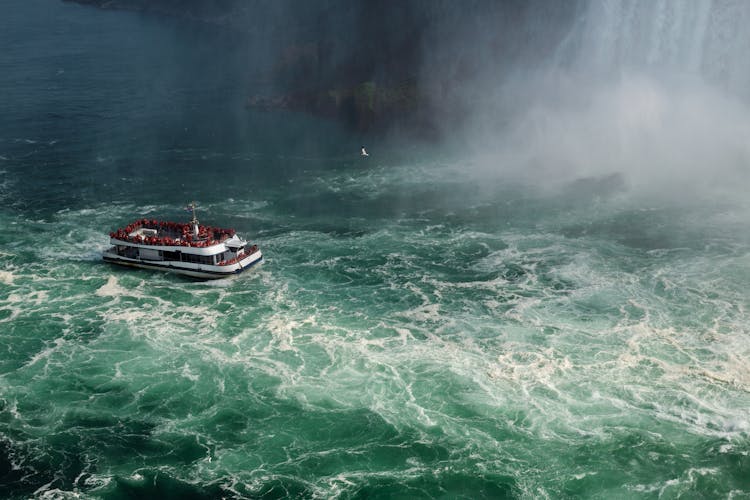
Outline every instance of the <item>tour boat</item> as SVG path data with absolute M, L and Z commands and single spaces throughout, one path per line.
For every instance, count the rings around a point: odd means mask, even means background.
M 237 235 L 234 229 L 227 229 L 200 225 L 195 215 L 195 203 L 187 207 L 192 213 L 192 220 L 188 223 L 169 222 L 149 219 L 141 219 L 110 233 L 110 243 L 112 247 L 103 252 L 103 259 L 114 264 L 173 272 L 197 278 L 216 279 L 238 274 L 260 262 L 262 258 L 262 254 L 257 245 L 249 243 Z

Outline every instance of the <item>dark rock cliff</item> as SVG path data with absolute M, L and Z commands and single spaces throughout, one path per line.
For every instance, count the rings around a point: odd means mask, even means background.
M 122 9 L 173 17 L 271 40 L 273 62 L 265 69 L 271 90 L 249 91 L 246 106 L 260 109 L 283 108 L 314 113 L 337 118 L 360 130 L 384 130 L 396 124 L 431 133 L 439 130 L 438 123 L 460 120 L 484 91 L 476 83 L 488 78 L 501 79 L 509 67 L 523 58 L 547 58 L 564 34 L 565 19 L 574 15 L 576 9 L 569 4 L 531 0 L 486 1 L 482 0 L 378 0 L 374 1 L 326 0 L 303 2 L 291 0 L 65 0 L 110 9 Z

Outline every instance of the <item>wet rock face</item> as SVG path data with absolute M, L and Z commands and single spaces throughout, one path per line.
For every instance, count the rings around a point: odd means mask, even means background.
M 264 110 L 281 109 L 312 112 L 319 115 L 340 119 L 356 130 L 365 131 L 377 129 L 399 119 L 416 119 L 425 98 L 420 95 L 415 81 L 407 81 L 399 83 L 384 84 L 368 81 L 348 86 L 307 91 L 291 92 L 286 94 L 266 95 L 256 94 L 247 99 L 246 104 L 248 108 Z
M 472 85 L 483 78 L 488 70 L 502 74 L 504 66 L 528 52 L 530 45 L 536 44 L 540 54 L 556 43 L 554 35 L 541 43 L 529 34 L 530 43 L 518 44 L 513 35 L 529 27 L 529 20 L 541 17 L 534 14 L 534 5 L 540 2 L 510 1 L 505 2 L 429 0 L 354 2 L 347 0 L 325 0 L 316 2 L 237 0 L 64 0 L 110 9 L 121 9 L 168 16 L 236 32 L 238 42 L 263 50 L 269 63 L 262 65 L 263 79 L 270 84 L 263 90 L 249 89 L 245 107 L 259 110 L 288 109 L 337 118 L 358 131 L 376 131 L 397 124 L 425 130 L 433 129 L 435 122 L 456 122 L 465 114 L 465 108 L 475 105 L 483 90 L 471 90 Z M 547 33 L 554 30 L 544 25 L 539 30 Z M 469 94 L 473 102 L 464 102 Z
M 335 0 L 307 5 L 284 1 L 268 3 L 256 1 L 221 0 L 64 0 L 107 9 L 135 11 L 178 18 L 186 21 L 203 23 L 254 36 L 261 32 L 270 39 L 269 49 L 277 51 L 270 66 L 263 70 L 272 90 L 251 93 L 245 103 L 247 108 L 263 110 L 284 109 L 307 112 L 338 119 L 357 130 L 368 131 L 384 128 L 394 121 L 405 122 L 415 120 L 426 101 L 416 79 L 420 68 L 421 34 L 425 24 L 424 14 L 419 18 L 412 12 L 418 4 L 394 2 L 390 5 L 355 5 L 350 2 Z

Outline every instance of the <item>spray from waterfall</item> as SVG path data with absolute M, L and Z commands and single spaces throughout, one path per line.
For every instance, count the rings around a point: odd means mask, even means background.
M 516 61 L 511 69 L 487 69 L 469 85 L 472 96 L 483 96 L 472 110 L 472 121 L 462 139 L 477 152 L 479 169 L 483 174 L 517 178 L 542 185 L 559 185 L 590 177 L 619 176 L 629 188 L 659 196 L 687 197 L 704 194 L 715 195 L 715 191 L 742 193 L 750 178 L 750 66 L 744 63 L 750 48 L 750 3 L 705 0 L 693 2 L 668 1 L 602 1 L 581 2 L 575 17 L 547 57 Z M 540 2 L 534 15 L 545 16 Z M 540 28 L 535 35 L 545 36 Z

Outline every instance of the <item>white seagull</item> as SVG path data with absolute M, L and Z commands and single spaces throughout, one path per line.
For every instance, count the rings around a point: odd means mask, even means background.
M 366 150 L 364 146 L 362 146 L 361 149 L 361 156 L 365 157 L 369 155 Z

